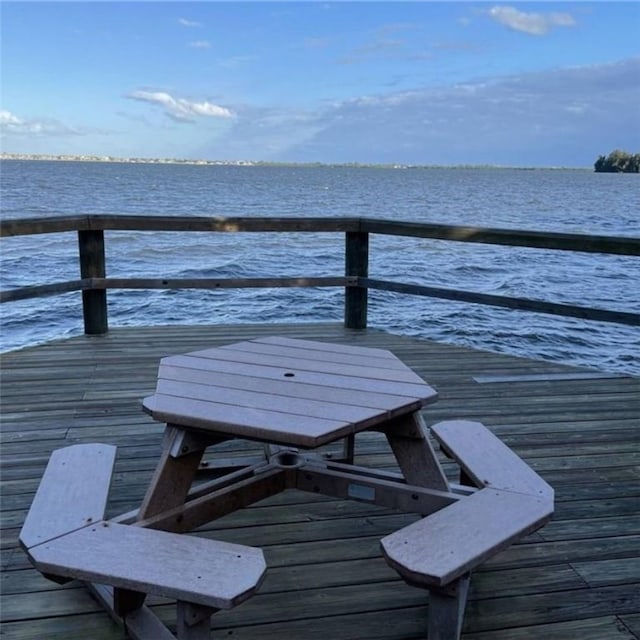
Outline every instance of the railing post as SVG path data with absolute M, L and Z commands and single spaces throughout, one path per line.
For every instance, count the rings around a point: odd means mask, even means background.
M 80 270 L 81 278 L 106 278 L 104 234 L 103 230 L 78 230 Z M 84 326 L 85 333 L 93 335 L 108 333 L 107 297 L 105 289 L 90 289 L 82 291 Z
M 368 277 L 369 234 L 364 232 L 346 232 L 345 273 L 346 277 Z M 352 329 L 363 329 L 367 327 L 368 288 L 361 286 L 345 288 L 345 295 L 344 327 Z

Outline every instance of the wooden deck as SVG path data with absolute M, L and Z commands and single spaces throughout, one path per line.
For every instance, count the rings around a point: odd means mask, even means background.
M 71 443 L 96 441 L 118 445 L 119 451 L 109 509 L 111 515 L 137 507 L 158 455 L 163 427 L 141 412 L 140 398 L 153 392 L 159 357 L 265 335 L 284 335 L 390 349 L 440 392 L 440 400 L 423 411 L 427 423 L 458 417 L 483 421 L 556 489 L 556 515 L 546 527 L 489 561 L 473 577 L 463 636 L 465 640 L 517 640 L 547 638 L 554 640 L 623 640 L 640 638 L 640 479 L 637 466 L 640 446 L 640 380 L 402 337 L 373 330 L 352 331 L 330 324 L 116 328 L 106 337 L 77 337 L 3 355 L 2 367 L 2 528 L 1 637 L 8 639 L 108 640 L 125 635 L 78 584 L 59 586 L 39 576 L 17 545 L 17 536 L 51 450 Z M 230 611 L 213 616 L 214 637 L 242 640 L 403 640 L 426 637 L 427 593 L 405 585 L 380 557 L 379 539 L 416 518 L 355 502 L 347 502 L 291 491 L 204 527 L 204 535 L 263 548 L 270 569 L 258 596 Z M 356 463 L 387 468 L 394 460 L 381 436 L 363 433 L 356 443 Z M 251 455 L 252 444 L 226 444 L 228 457 Z M 161 617 L 170 622 L 174 609 L 161 600 L 150 600 Z

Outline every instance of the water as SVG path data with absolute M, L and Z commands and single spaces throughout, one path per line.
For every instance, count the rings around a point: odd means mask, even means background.
M 608 235 L 640 236 L 640 183 L 637 175 L 597 174 L 587 170 L 438 169 L 393 169 L 346 167 L 257 167 L 2 161 L 2 218 L 100 213 L 232 216 L 359 216 L 386 219 Z M 371 240 L 369 274 L 373 277 L 612 309 L 640 312 L 640 260 L 632 258 L 375 236 Z M 640 374 L 640 331 L 636 328 L 374 291 L 370 293 L 370 325 L 407 335 L 612 371 Z M 238 234 L 107 232 L 107 275 L 114 277 L 246 277 L 342 275 L 344 238 L 328 234 Z M 343 292 L 338 289 L 245 289 L 214 291 L 109 291 L 109 326 L 161 324 L 332 321 L 342 320 Z M 0 245 L 2 288 L 78 278 L 76 234 L 59 234 L 3 239 Z M 83 332 L 79 292 L 2 305 L 1 348 L 7 350 Z

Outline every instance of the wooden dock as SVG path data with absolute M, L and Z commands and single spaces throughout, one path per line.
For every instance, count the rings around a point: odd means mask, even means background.
M 140 399 L 153 392 L 160 357 L 266 335 L 283 335 L 389 349 L 439 391 L 440 400 L 423 411 L 427 423 L 458 417 L 483 421 L 556 489 L 556 513 L 550 524 L 486 563 L 473 576 L 463 635 L 464 640 L 627 640 L 640 638 L 640 379 L 441 344 L 372 330 L 347 330 L 336 324 L 299 324 L 125 328 L 113 329 L 104 337 L 80 336 L 5 354 L 2 359 L 1 507 L 2 523 L 1 636 L 7 640 L 107 640 L 124 638 L 124 632 L 76 582 L 60 587 L 37 574 L 17 544 L 17 536 L 52 449 L 75 442 L 105 442 L 120 447 L 108 513 L 112 515 L 137 507 L 152 472 L 164 428 L 141 411 Z M 242 640 L 406 640 L 426 637 L 427 593 L 405 585 L 381 558 L 379 539 L 416 518 L 372 506 L 290 491 L 204 526 L 202 535 L 263 548 L 270 570 L 257 596 L 233 610 L 213 615 L 214 637 Z M 356 441 L 356 463 L 388 468 L 394 461 L 382 436 L 363 433 Z M 259 450 L 253 444 L 234 442 L 225 445 L 228 458 L 243 458 Z M 170 626 L 174 608 L 158 598 L 149 602 Z

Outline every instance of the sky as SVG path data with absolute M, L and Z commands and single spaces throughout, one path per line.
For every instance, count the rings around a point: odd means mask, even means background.
M 640 2 L 402 2 L 398 1 L 194 2 L 41 2 L 1 0 L 0 149 L 8 153 L 91 155 L 125 157 L 294 162 L 586 167 L 616 148 L 640 153 Z

